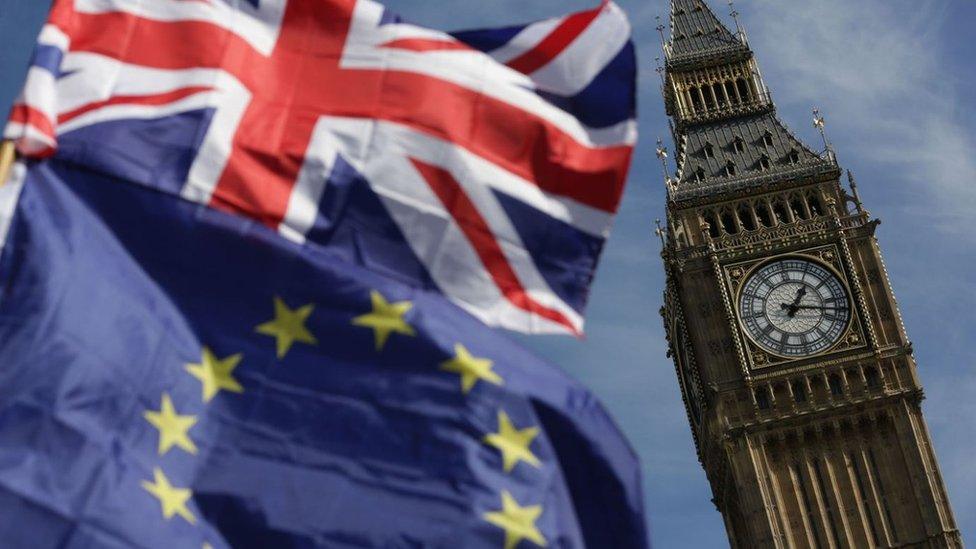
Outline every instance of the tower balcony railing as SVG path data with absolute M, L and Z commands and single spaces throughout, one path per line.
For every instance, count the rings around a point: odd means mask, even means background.
M 775 227 L 761 227 L 751 231 L 745 231 L 732 235 L 725 235 L 714 241 L 714 247 L 718 250 L 731 249 L 775 240 L 803 235 L 815 232 L 826 231 L 834 227 L 832 219 L 828 216 L 819 216 L 808 220 L 802 220 L 791 223 L 784 223 Z M 866 225 L 869 217 L 863 213 L 852 214 L 839 217 L 840 227 L 843 229 L 853 229 Z
M 770 94 L 764 90 L 755 98 L 742 102 L 723 103 L 711 106 L 702 105 L 697 107 L 680 106 L 677 110 L 677 123 L 681 126 L 706 123 L 727 118 L 739 117 L 771 111 L 774 107 Z
M 720 46 L 715 46 L 704 49 L 695 49 L 687 51 L 676 50 L 672 41 L 664 44 L 665 59 L 668 67 L 674 69 L 690 66 L 699 65 L 713 61 L 717 63 L 740 59 L 748 56 L 751 52 L 747 43 L 739 39 Z
M 724 252 L 771 242 L 800 237 L 820 232 L 826 232 L 836 227 L 830 216 L 818 216 L 807 220 L 799 220 L 788 223 L 784 222 L 772 227 L 759 227 L 753 230 L 745 230 L 735 234 L 725 235 L 712 239 L 710 244 L 701 245 L 673 250 L 676 258 L 687 261 L 707 257 L 712 251 L 719 252 Z M 866 211 L 851 214 L 843 215 L 838 218 L 841 230 L 851 230 L 866 226 L 870 223 L 869 215 Z
M 886 361 L 881 363 L 869 362 L 843 365 L 831 368 L 786 376 L 778 376 L 768 380 L 755 382 L 746 400 L 732 399 L 736 402 L 744 404 L 732 417 L 729 427 L 738 428 L 829 411 L 848 406 L 862 406 L 866 403 L 883 399 L 915 394 L 918 388 L 911 383 L 893 362 Z

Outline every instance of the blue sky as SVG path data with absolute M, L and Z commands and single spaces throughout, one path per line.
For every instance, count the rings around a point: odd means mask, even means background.
M 959 525 L 967 542 L 976 540 L 976 368 L 969 347 L 976 327 L 976 293 L 970 285 L 976 278 L 976 233 L 968 223 L 976 219 L 976 93 L 976 41 L 972 40 L 976 3 L 962 0 L 742 0 L 736 4 L 783 120 L 809 144 L 820 142 L 811 124 L 811 109 L 818 105 L 827 117 L 827 130 L 843 166 L 855 172 L 866 208 L 884 221 L 878 232 L 888 268 L 916 354 L 927 397 L 923 405 Z M 640 129 L 642 138 L 622 208 L 593 289 L 585 339 L 519 338 L 587 384 L 610 408 L 643 459 L 649 520 L 656 547 L 715 547 L 725 545 L 725 532 L 694 450 L 672 363 L 668 358 L 659 314 L 663 276 L 653 224 L 664 212 L 664 188 L 653 142 L 668 133 L 653 59 L 661 54 L 654 16 L 667 17 L 668 0 L 617 0 L 631 15 L 640 57 Z M 415 22 L 444 30 L 503 25 L 549 17 L 598 4 L 597 0 L 494 0 L 438 2 L 427 0 L 388 0 L 384 3 Z M 40 1 L 0 0 L 0 110 L 5 111 L 20 85 L 29 46 L 46 9 Z M 728 11 L 725 1 L 710 0 L 720 15 Z

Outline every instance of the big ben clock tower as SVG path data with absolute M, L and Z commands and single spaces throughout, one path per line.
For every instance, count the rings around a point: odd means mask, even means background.
M 668 281 L 662 313 L 697 449 L 733 547 L 962 547 L 920 406 L 923 396 L 910 343 L 903 326 L 875 235 L 878 223 L 863 209 L 850 176 L 851 193 L 841 187 L 841 171 L 829 147 L 820 153 L 801 143 L 781 122 L 744 34 L 727 29 L 701 0 L 671 0 L 671 36 L 667 44 L 664 91 L 667 112 L 672 119 L 678 175 L 667 179 L 668 204 L 664 259 Z

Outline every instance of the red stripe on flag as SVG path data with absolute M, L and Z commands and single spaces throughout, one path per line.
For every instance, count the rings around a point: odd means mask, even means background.
M 558 311 L 542 305 L 531 297 L 521 283 L 487 223 L 452 174 L 445 170 L 411 158 L 410 160 L 451 215 L 476 252 L 487 271 L 506 299 L 518 308 L 526 311 L 564 326 L 575 335 L 579 335 L 579 331 L 565 315 Z
M 507 66 L 526 75 L 533 73 L 546 65 L 566 49 L 578 36 L 584 32 L 599 15 L 603 9 L 603 5 L 596 9 L 578 13 L 569 16 L 546 37 L 533 48 L 508 62 Z
M 231 70 L 253 51 L 248 43 L 236 35 L 216 25 L 199 21 L 182 20 L 172 22 L 151 20 L 126 12 L 93 13 L 73 13 L 70 50 L 96 53 L 127 63 L 160 69 L 225 68 Z
M 379 47 L 383 48 L 408 50 L 418 52 L 441 51 L 475 51 L 471 47 L 463 43 L 457 41 L 416 38 L 394 40 L 383 44 Z
M 46 114 L 34 108 L 22 103 L 13 106 L 9 120 L 12 122 L 32 126 L 40 132 L 53 140 L 55 139 L 55 132 L 53 123 Z
M 202 92 L 213 91 L 212 87 L 195 86 L 174 90 L 166 93 L 141 96 L 114 96 L 105 100 L 90 103 L 59 116 L 58 123 L 65 123 L 84 114 L 107 106 L 123 104 L 132 105 L 154 106 L 165 105 Z

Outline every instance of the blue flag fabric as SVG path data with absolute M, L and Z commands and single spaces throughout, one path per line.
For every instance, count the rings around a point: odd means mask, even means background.
M 312 248 L 295 244 L 257 223 L 54 160 L 18 168 L 17 181 L 0 190 L 0 236 L 9 223 L 0 261 L 0 542 L 3 548 L 226 547 L 638 548 L 647 546 L 637 459 L 596 398 L 577 383 L 436 295 L 409 288 Z

